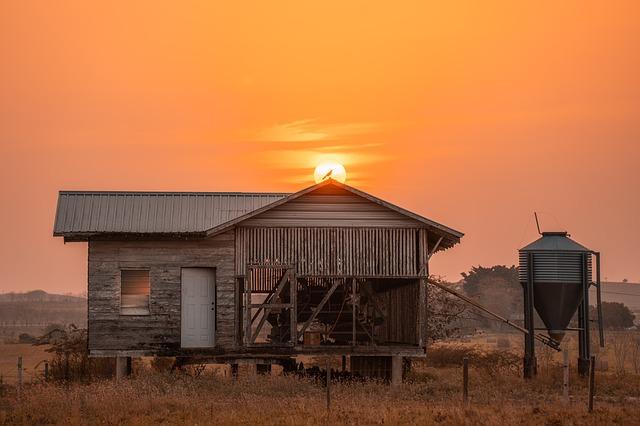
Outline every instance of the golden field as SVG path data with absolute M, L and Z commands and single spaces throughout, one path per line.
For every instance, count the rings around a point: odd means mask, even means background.
M 111 379 L 86 383 L 55 384 L 38 381 L 25 385 L 20 396 L 14 386 L 4 386 L 0 400 L 0 424 L 276 424 L 289 425 L 310 424 L 476 424 L 485 425 L 530 424 L 561 425 L 568 424 L 635 424 L 640 417 L 640 376 L 632 373 L 597 372 L 595 411 L 588 414 L 586 380 L 578 377 L 573 365 L 571 371 L 571 398 L 568 404 L 563 403 L 561 396 L 562 371 L 560 366 L 547 366 L 534 380 L 526 381 L 521 378 L 516 358 L 497 351 L 471 356 L 470 381 L 470 404 L 466 408 L 461 402 L 461 368 L 455 364 L 461 347 L 455 345 L 441 345 L 432 349 L 432 360 L 415 362 L 410 376 L 403 385 L 396 387 L 373 381 L 333 383 L 331 410 L 326 409 L 326 390 L 322 382 L 275 373 L 267 376 L 253 375 L 242 369 L 238 380 L 234 381 L 218 369 L 208 369 L 198 376 L 192 368 L 172 373 L 155 371 L 148 363 L 137 362 L 133 377 L 118 383 Z

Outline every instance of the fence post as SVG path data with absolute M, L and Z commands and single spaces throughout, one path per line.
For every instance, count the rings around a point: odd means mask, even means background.
M 468 404 L 468 358 L 464 356 L 463 361 L 463 402 L 466 407 Z
M 44 368 L 44 374 L 45 382 L 48 382 L 49 380 L 49 365 L 48 361 L 45 361 Z
M 327 360 L 326 363 L 326 404 L 327 410 L 330 410 L 331 398 L 331 368 L 329 360 Z
M 20 394 L 22 389 L 23 383 L 23 357 L 19 356 L 17 361 L 18 377 L 18 393 Z
M 568 351 L 565 347 L 563 350 L 563 400 L 565 404 L 569 404 L 569 360 Z
M 588 412 L 593 412 L 593 403 L 595 388 L 595 356 L 590 357 L 589 380 L 589 385 L 588 389 L 589 389 Z

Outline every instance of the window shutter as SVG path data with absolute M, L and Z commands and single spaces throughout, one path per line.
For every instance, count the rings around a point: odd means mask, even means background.
M 120 311 L 121 315 L 146 315 L 150 314 L 149 307 L 150 287 L 149 270 L 121 270 L 121 304 Z

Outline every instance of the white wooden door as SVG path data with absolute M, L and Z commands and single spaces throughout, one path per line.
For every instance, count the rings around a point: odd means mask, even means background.
M 214 346 L 215 302 L 215 277 L 214 270 L 209 268 L 182 268 L 181 299 L 181 346 L 187 348 L 201 348 Z

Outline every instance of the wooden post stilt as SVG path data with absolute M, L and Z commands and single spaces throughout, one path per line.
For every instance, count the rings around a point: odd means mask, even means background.
M 17 361 L 18 385 L 18 394 L 21 394 L 21 392 L 23 384 L 23 357 L 19 356 Z
M 238 377 L 238 373 L 239 367 L 237 363 L 232 363 L 231 365 L 230 363 L 231 376 L 232 380 L 236 381 Z
M 595 387 L 595 356 L 591 356 L 589 366 L 589 384 L 588 391 L 589 389 L 588 408 L 588 412 L 592 412 L 593 410 L 594 399 Z
M 569 355 L 566 347 L 563 351 L 563 402 L 568 405 L 569 402 Z
M 463 359 L 463 402 L 465 406 L 467 406 L 469 401 L 468 400 L 468 358 L 466 357 L 464 358 Z
M 397 386 L 402 384 L 403 369 L 402 368 L 403 361 L 403 357 L 399 356 L 391 356 L 391 382 L 392 386 Z
M 127 375 L 128 370 L 128 366 L 127 357 L 117 356 L 116 359 L 116 381 L 120 381 L 126 377 Z

